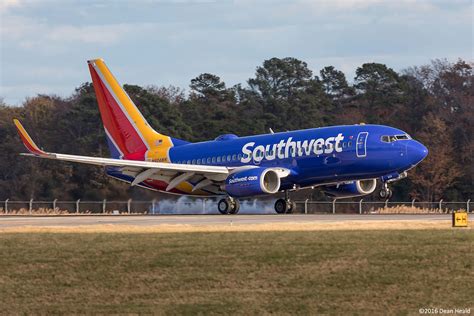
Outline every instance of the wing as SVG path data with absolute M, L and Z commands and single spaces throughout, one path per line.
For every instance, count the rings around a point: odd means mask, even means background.
M 230 172 L 229 168 L 221 166 L 195 165 L 141 161 L 73 155 L 46 152 L 40 149 L 32 139 L 19 121 L 15 119 L 14 123 L 24 145 L 30 153 L 25 153 L 21 155 L 57 160 L 88 164 L 100 166 L 113 167 L 124 175 L 134 178 L 130 185 L 138 185 L 147 179 L 151 179 L 163 181 L 167 183 L 166 191 L 169 191 L 179 186 L 183 187 L 184 182 L 189 181 L 192 185 L 187 185 L 184 191 L 191 191 L 186 193 L 199 195 L 205 193 L 222 194 L 220 187 Z M 199 191 L 206 189 L 206 192 Z

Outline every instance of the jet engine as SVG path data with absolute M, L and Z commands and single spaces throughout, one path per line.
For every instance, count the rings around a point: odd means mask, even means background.
M 278 192 L 281 182 L 279 173 L 275 170 L 271 168 L 267 168 L 257 167 L 258 168 L 245 169 L 241 171 L 238 171 L 229 175 L 225 182 L 224 189 L 231 197 L 244 197 L 256 195 L 271 194 Z
M 323 191 L 326 195 L 337 198 L 348 198 L 366 195 L 374 192 L 376 188 L 377 183 L 377 179 L 371 179 L 367 180 L 360 180 L 348 182 L 340 183 L 336 185 L 326 186 L 323 189 Z

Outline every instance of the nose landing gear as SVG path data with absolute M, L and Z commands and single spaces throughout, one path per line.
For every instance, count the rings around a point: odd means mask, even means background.
M 226 197 L 228 198 L 222 199 L 218 202 L 218 211 L 222 214 L 237 214 L 239 210 L 240 206 L 240 204 L 238 200 L 231 197 Z
M 388 183 L 386 182 L 383 183 L 383 187 L 379 192 L 379 197 L 383 199 L 389 199 L 391 198 L 393 193 L 391 189 L 388 187 Z

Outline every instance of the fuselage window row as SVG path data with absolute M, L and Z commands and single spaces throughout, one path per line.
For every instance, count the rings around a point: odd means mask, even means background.
M 175 163 L 180 164 L 195 164 L 199 165 L 204 164 L 211 164 L 229 162 L 235 162 L 239 161 L 243 158 L 249 158 L 248 154 L 243 155 L 239 153 L 237 154 L 218 156 L 203 158 L 194 159 L 190 160 L 178 161 Z M 256 154 L 257 157 L 268 157 L 268 156 L 272 157 L 276 154 L 274 150 L 270 150 L 269 152 L 265 152 L 259 151 Z M 410 137 L 407 135 L 398 135 L 396 136 L 382 136 L 381 140 L 385 142 L 384 137 L 397 137 L 397 140 L 404 139 L 410 139 L 402 137 Z M 343 149 L 352 147 L 352 141 L 348 142 L 342 142 L 342 147 Z M 318 149 L 326 149 L 331 147 L 332 145 L 323 145 L 318 147 Z M 295 149 L 291 148 L 289 150 L 290 155 L 296 153 Z M 312 151 L 310 155 L 315 155 Z

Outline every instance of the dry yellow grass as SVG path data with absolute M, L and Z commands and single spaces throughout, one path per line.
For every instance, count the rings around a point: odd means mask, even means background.
M 285 223 L 251 224 L 205 225 L 199 226 L 195 225 L 167 224 L 152 226 L 116 225 L 99 224 L 95 225 L 73 226 L 60 226 L 38 227 L 26 226 L 1 228 L 0 233 L 60 233 L 165 233 L 188 232 L 259 232 L 282 231 L 309 231 L 372 230 L 403 230 L 438 229 L 451 229 L 451 221 L 447 220 L 428 220 L 412 221 L 394 220 L 392 221 L 354 221 L 332 222 L 304 223 L 291 222 Z M 467 227 L 466 229 L 471 229 L 471 227 Z
M 41 208 L 35 209 L 30 213 L 29 209 L 25 208 L 15 209 L 10 209 L 7 214 L 2 207 L 0 210 L 0 215 L 67 215 L 71 213 L 66 210 L 62 210 L 58 208 Z M 91 213 L 88 212 L 83 212 L 86 215 Z
M 433 214 L 446 213 L 446 211 L 438 208 L 424 208 L 414 207 L 403 205 L 396 205 L 398 206 L 379 208 L 375 211 L 376 213 L 385 214 Z M 456 211 L 466 211 L 462 209 L 458 210 Z

